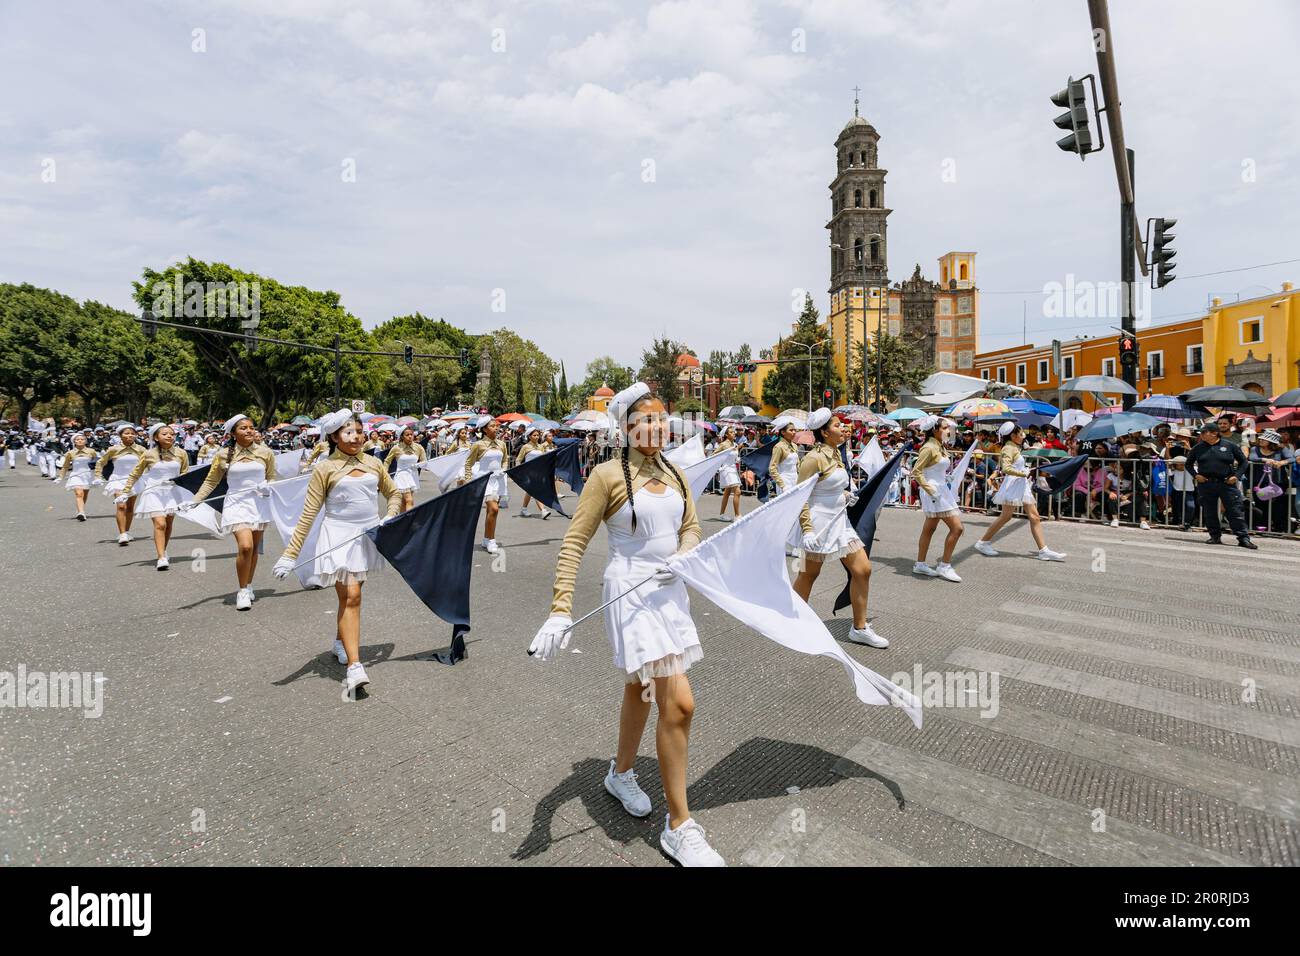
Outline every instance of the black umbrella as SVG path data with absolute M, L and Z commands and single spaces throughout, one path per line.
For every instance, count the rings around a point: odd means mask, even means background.
M 749 425 L 770 424 L 772 418 L 757 414 L 746 416 L 740 420 L 741 424 Z
M 1278 395 L 1272 403 L 1276 408 L 1300 408 L 1300 388 L 1295 388 Z
M 1179 399 L 1188 404 L 1207 405 L 1222 408 L 1251 408 L 1266 407 L 1270 404 L 1267 398 L 1257 393 L 1229 386 L 1214 385 L 1195 388 L 1180 394 Z

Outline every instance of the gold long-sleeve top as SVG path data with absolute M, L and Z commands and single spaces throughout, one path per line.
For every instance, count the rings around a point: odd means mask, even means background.
M 193 498 L 195 504 L 204 500 L 219 483 L 231 465 L 244 461 L 252 461 L 262 464 L 265 469 L 265 481 L 272 481 L 276 479 L 275 454 L 266 446 L 259 443 L 244 447 L 236 443 L 233 447 L 233 451 L 226 449 L 217 454 L 211 461 L 208 473 L 203 484 Z
M 385 469 L 403 455 L 413 455 L 417 457 L 417 464 L 426 460 L 427 455 L 423 447 L 417 444 L 404 444 L 399 442 L 394 444 L 384 460 Z
M 139 456 L 144 455 L 144 449 L 140 445 L 133 443 L 129 445 L 123 444 L 112 446 L 99 458 L 94 470 L 95 477 L 102 480 L 104 468 L 107 463 L 118 456 L 124 454 L 133 454 Z
M 470 446 L 470 451 L 467 458 L 462 480 L 467 481 L 471 478 L 473 466 L 490 450 L 500 450 L 502 457 L 502 467 L 504 468 L 509 460 L 509 453 L 507 444 L 502 439 L 482 439 Z
M 926 440 L 919 451 L 911 472 L 911 476 L 924 491 L 931 496 L 935 496 L 937 490 L 931 481 L 925 478 L 924 471 L 943 460 L 946 456 L 942 444 L 932 437 Z
M 517 466 L 523 464 L 530 453 L 545 453 L 552 449 L 542 443 L 531 442 L 523 445 L 520 449 L 516 456 L 514 464 Z
M 375 456 L 362 452 L 355 456 L 346 456 L 336 449 L 328 458 L 313 467 L 306 491 L 303 510 L 291 538 L 282 555 L 293 560 L 298 557 L 314 521 L 329 494 L 341 479 L 357 471 L 378 476 L 378 494 L 388 501 L 386 517 L 390 518 L 398 514 L 402 501 L 402 493 L 396 486 L 383 464 Z
M 843 466 L 839 453 L 834 448 L 818 442 L 814 447 L 800 462 L 797 483 L 801 484 L 806 480 L 816 475 L 819 482 L 825 479 Z M 813 533 L 814 529 L 811 519 L 809 506 L 807 502 L 802 509 L 799 518 L 801 530 L 805 533 Z
M 784 438 L 780 438 L 773 449 L 770 459 L 768 473 L 769 477 L 783 493 L 788 490 L 779 471 L 779 465 L 787 458 L 792 455 L 796 456 L 797 461 L 798 449 L 794 443 Z
M 583 554 L 600 524 L 615 515 L 629 499 L 620 456 L 597 465 L 588 477 L 557 557 L 551 615 L 567 615 L 571 613 L 573 591 Z M 692 549 L 702 540 L 702 533 L 689 485 L 683 472 L 658 455 L 648 458 L 635 449 L 628 449 L 628 466 L 633 495 L 653 479 L 680 493 L 685 488 L 685 511 L 678 533 L 678 553 Z
M 726 440 L 715 445 L 714 450 L 710 453 L 709 457 L 712 457 L 716 455 L 736 448 L 735 442 L 731 440 Z
M 64 457 L 64 463 L 60 471 L 60 479 L 66 479 L 72 467 L 73 458 L 84 457 L 96 458 L 96 452 L 88 446 L 80 449 L 74 449 L 66 453 Z
M 1016 460 L 1021 454 L 1021 446 L 1009 441 L 1002 445 L 999 455 L 999 469 L 1003 474 L 1016 477 L 1028 477 L 1029 471 L 1019 470 L 1014 467 Z
M 184 474 L 188 467 L 188 454 L 178 445 L 173 445 L 168 453 L 164 453 L 160 447 L 156 446 L 151 447 L 142 454 L 120 494 L 130 495 L 137 479 L 142 475 L 152 466 L 168 460 L 174 460 L 179 462 L 179 473 Z
M 316 459 L 322 456 L 328 457 L 330 453 L 330 446 L 327 440 L 323 440 L 316 443 L 311 450 L 304 463 L 304 470 L 311 468 Z

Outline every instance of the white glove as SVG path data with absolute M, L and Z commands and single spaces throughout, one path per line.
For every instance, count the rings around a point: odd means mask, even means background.
M 567 648 L 572 631 L 566 630 L 573 624 L 570 615 L 551 615 L 539 630 L 531 643 L 528 651 L 529 655 L 540 661 L 551 660 L 557 652 Z
M 858 502 L 859 498 L 858 494 L 850 492 L 846 492 L 846 505 L 849 507 L 853 507 Z
M 94 478 L 92 481 L 92 485 L 96 486 L 105 484 L 104 479 L 100 478 Z
M 259 497 L 269 497 L 271 493 L 270 488 L 270 482 L 263 480 L 256 485 L 253 490 Z
M 662 585 L 666 585 L 678 580 L 676 573 L 669 566 L 664 566 L 655 571 L 653 576 L 655 581 Z
M 179 506 L 179 511 L 187 513 L 196 508 L 199 503 L 192 500 L 183 502 Z
M 130 499 L 132 495 L 124 494 L 118 494 L 114 499 L 114 504 L 123 504 L 127 503 Z
M 803 534 L 801 544 L 803 551 L 818 551 L 820 544 L 818 537 L 815 533 L 809 532 Z
M 284 579 L 294 568 L 296 560 L 282 555 L 277 561 L 273 568 L 273 574 L 278 579 Z

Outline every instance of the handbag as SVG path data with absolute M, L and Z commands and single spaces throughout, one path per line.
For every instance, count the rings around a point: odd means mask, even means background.
M 1270 501 L 1283 494 L 1283 489 L 1272 481 L 1272 465 L 1265 467 L 1264 475 L 1259 485 L 1254 489 L 1256 499 L 1263 501 Z

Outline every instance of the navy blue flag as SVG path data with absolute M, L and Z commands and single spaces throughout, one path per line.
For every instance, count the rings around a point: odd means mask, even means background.
M 869 558 L 872 547 L 878 516 L 891 485 L 901 464 L 904 450 L 899 449 L 881 470 L 874 475 L 860 488 L 857 502 L 848 509 L 848 518 L 865 547 Z M 851 604 L 849 581 L 835 600 L 833 614 Z M 846 576 L 851 579 L 846 567 Z
M 210 463 L 186 472 L 173 480 L 174 484 L 187 490 L 192 494 L 196 494 L 205 481 L 211 467 Z M 209 499 L 221 498 L 227 494 L 228 490 L 227 482 L 224 475 L 208 496 Z M 224 501 L 215 499 L 209 506 L 218 512 L 222 512 Z
M 1080 471 L 1089 459 L 1089 455 L 1079 455 L 1056 462 L 1052 464 L 1038 467 L 1036 474 L 1045 478 L 1049 487 L 1050 493 L 1055 494 L 1072 485 Z
M 115 459 L 109 459 L 104 465 L 102 473 L 102 478 L 104 482 L 110 481 L 115 465 Z
M 582 476 L 580 463 L 581 443 L 574 439 L 558 439 L 553 475 L 566 483 L 575 494 L 580 494 L 586 481 Z
M 506 470 L 506 474 L 530 496 L 566 518 L 570 517 L 560 505 L 555 485 L 557 474 L 557 460 L 565 449 L 558 447 L 554 450 L 537 456 L 531 460 Z
M 432 499 L 368 531 L 378 550 L 433 613 L 453 626 L 451 644 L 447 651 L 432 653 L 431 659 L 450 665 L 468 657 L 464 636 L 470 629 L 470 583 L 478 521 L 489 476 L 485 474 L 438 497 Z
M 755 473 L 757 498 L 762 502 L 766 502 L 770 493 L 770 478 L 768 472 L 772 453 L 775 446 L 775 441 L 761 446 L 740 456 L 739 465 L 740 470 L 750 469 Z

